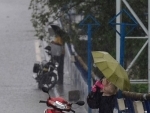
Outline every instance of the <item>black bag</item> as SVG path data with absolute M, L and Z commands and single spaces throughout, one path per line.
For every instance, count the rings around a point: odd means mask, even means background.
M 90 108 L 95 109 L 99 108 L 100 101 L 101 99 L 102 94 L 99 90 L 95 92 L 92 92 L 92 91 L 88 94 L 87 99 L 87 103 Z

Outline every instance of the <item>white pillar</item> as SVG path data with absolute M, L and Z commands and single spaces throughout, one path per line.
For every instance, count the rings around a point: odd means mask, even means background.
M 119 63 L 120 61 L 120 36 L 116 31 L 116 59 Z M 121 10 L 121 0 L 116 0 L 116 16 Z M 116 18 L 116 23 L 120 23 L 121 21 L 120 15 L 119 14 Z M 120 34 L 120 25 L 116 25 L 116 29 Z
M 150 92 L 150 0 L 148 0 L 148 92 Z

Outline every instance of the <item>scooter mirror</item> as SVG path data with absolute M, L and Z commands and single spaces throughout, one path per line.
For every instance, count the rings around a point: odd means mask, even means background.
M 78 101 L 80 98 L 80 91 L 78 90 L 72 90 L 68 92 L 68 97 L 69 101 Z
M 48 87 L 43 86 L 42 89 L 43 92 L 48 93 L 49 91 Z
M 83 101 L 79 101 L 77 102 L 76 103 L 76 104 L 81 106 L 85 104 L 85 102 Z

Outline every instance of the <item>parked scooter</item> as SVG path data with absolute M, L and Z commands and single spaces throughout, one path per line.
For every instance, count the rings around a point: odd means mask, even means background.
M 46 60 L 42 60 L 44 61 L 38 63 L 34 63 L 33 70 L 33 78 L 35 78 L 35 79 L 38 84 L 38 88 L 40 89 L 44 86 L 42 85 L 47 85 L 50 89 L 52 88 L 56 85 L 58 78 L 57 69 L 59 64 L 54 60 L 53 59 L 52 55 L 51 54 L 51 48 L 50 46 L 46 46 L 45 49 L 46 51 L 45 52 L 49 55 L 50 59 L 48 62 Z
M 39 103 L 46 103 L 47 106 L 52 108 L 45 109 L 44 112 L 45 113 L 61 113 L 70 112 L 70 111 L 74 113 L 76 112 L 72 109 L 72 105 L 74 104 L 78 104 L 77 105 L 81 106 L 85 104 L 84 101 L 79 101 L 72 103 L 67 102 L 64 98 L 60 97 L 51 97 L 49 93 L 47 92 L 49 91 L 48 88 L 44 87 L 43 86 L 42 91 L 49 94 L 49 97 L 46 101 L 40 100 Z

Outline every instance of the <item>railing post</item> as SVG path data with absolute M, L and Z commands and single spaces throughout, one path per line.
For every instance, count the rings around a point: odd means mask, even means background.
M 91 89 L 91 26 L 92 25 L 88 24 L 88 90 L 90 93 Z
M 85 27 L 86 27 L 87 31 L 88 39 L 88 82 L 87 80 L 88 86 L 88 92 L 92 91 L 91 90 L 91 65 L 92 67 L 91 62 L 91 40 L 92 32 L 92 28 L 95 26 L 99 27 L 100 25 L 95 19 L 95 18 L 90 15 L 86 16 L 88 17 L 84 17 L 86 18 L 82 20 L 79 24 L 80 26 Z M 91 113 L 91 109 L 89 107 L 88 109 L 88 113 Z M 88 19 L 89 20 L 90 20 L 94 23 L 89 23 Z

